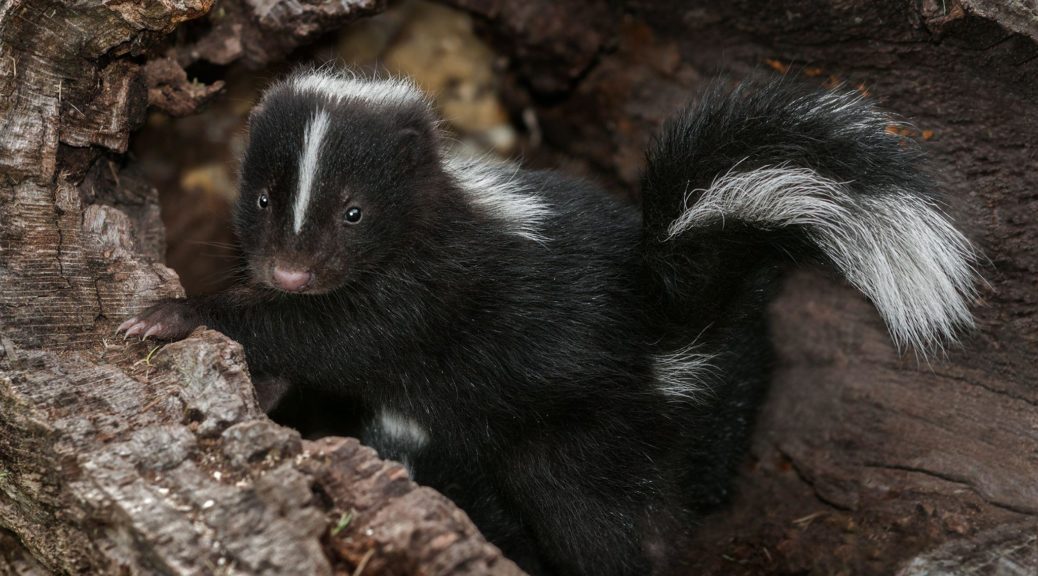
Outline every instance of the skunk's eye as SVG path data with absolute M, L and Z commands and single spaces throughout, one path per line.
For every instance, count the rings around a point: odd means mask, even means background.
M 260 209 L 264 209 L 268 207 L 269 203 L 269 197 L 265 194 L 260 194 L 257 199 L 257 204 Z
M 345 221 L 350 224 L 354 224 L 360 221 L 362 217 L 362 212 L 360 208 L 356 207 L 350 207 L 345 214 Z

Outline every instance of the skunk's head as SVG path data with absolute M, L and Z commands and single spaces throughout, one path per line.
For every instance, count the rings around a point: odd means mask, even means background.
M 373 80 L 326 72 L 297 73 L 270 88 L 250 116 L 249 141 L 241 166 L 239 199 L 235 211 L 235 226 L 254 280 L 285 292 L 313 294 L 331 292 L 365 271 L 373 271 L 406 249 L 416 220 L 422 218 L 423 195 L 427 195 L 441 169 L 435 117 L 425 97 L 413 84 L 397 79 Z

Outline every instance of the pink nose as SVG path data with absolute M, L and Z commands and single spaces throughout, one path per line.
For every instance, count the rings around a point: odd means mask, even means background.
M 275 283 L 279 287 L 287 291 L 299 291 L 305 288 L 312 280 L 312 275 L 310 271 L 306 270 L 294 270 L 282 268 L 281 266 L 275 266 L 273 272 L 273 278 Z

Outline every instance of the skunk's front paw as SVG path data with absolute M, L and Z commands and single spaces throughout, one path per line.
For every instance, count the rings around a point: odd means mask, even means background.
M 202 324 L 201 316 L 184 300 L 167 300 L 152 306 L 138 316 L 131 318 L 120 325 L 117 329 L 117 333 L 124 332 L 124 337 L 139 336 L 143 339 L 154 338 L 160 340 L 178 340 L 185 337 Z

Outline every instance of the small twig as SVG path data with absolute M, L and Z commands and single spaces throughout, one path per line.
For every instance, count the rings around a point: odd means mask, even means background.
M 824 511 L 820 511 L 800 518 L 792 521 L 793 523 L 803 528 L 809 525 L 812 521 L 827 513 Z
M 163 345 L 157 345 L 152 348 L 144 359 L 145 365 L 151 367 L 151 361 L 154 355 Z
M 110 172 L 113 178 L 117 189 L 121 186 L 119 177 L 113 162 L 109 159 L 108 165 Z
M 375 548 L 373 548 L 368 550 L 368 551 L 364 556 L 353 573 L 353 576 L 360 576 L 362 572 L 375 552 Z
M 141 413 L 145 413 L 149 411 L 154 407 L 160 403 L 164 398 L 160 397 L 157 397 L 141 408 Z

